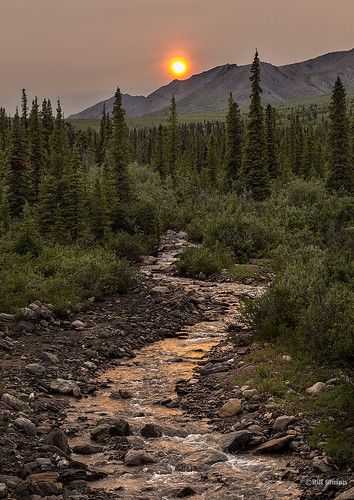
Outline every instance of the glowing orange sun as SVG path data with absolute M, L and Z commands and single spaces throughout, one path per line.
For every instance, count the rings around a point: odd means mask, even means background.
M 188 66 L 186 61 L 182 59 L 175 59 L 171 61 L 170 66 L 171 73 L 176 76 L 182 76 L 187 72 Z

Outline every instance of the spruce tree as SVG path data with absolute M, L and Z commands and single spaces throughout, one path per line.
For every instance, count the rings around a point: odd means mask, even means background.
M 21 104 L 22 110 L 21 121 L 25 131 L 27 134 L 28 124 L 28 101 L 26 91 L 25 89 L 22 89 L 22 95 Z
M 105 191 L 105 185 L 101 176 L 102 175 L 98 175 L 95 182 L 91 196 L 91 226 L 92 232 L 97 240 L 100 241 L 107 238 L 109 232 L 110 226 L 110 222 L 109 211 Z
M 154 167 L 158 172 L 161 178 L 165 178 L 166 174 L 165 163 L 165 134 L 163 126 L 160 124 L 158 128 L 155 152 Z
M 12 125 L 10 146 L 8 156 L 8 176 L 7 183 L 11 215 L 16 217 L 21 215 L 25 203 L 29 196 L 29 189 L 30 187 L 28 158 L 24 127 L 22 125 L 19 115 L 18 110 L 16 110 Z
M 339 76 L 337 77 L 332 94 L 330 108 L 329 150 L 329 176 L 327 185 L 330 191 L 340 194 L 351 194 L 353 190 L 353 171 L 351 163 L 349 131 L 349 121 L 347 113 L 346 92 Z
M 228 104 L 228 113 L 226 119 L 226 175 L 229 186 L 232 186 L 238 179 L 242 164 L 242 126 L 240 108 L 233 98 L 232 93 L 230 93 Z
M 29 159 L 31 182 L 31 202 L 36 202 L 38 199 L 40 181 L 45 169 L 45 154 L 43 140 L 43 134 L 37 97 L 35 98 L 32 104 L 31 112 L 29 118 L 28 132 L 29 146 Z
M 106 191 L 107 203 L 111 210 L 111 220 L 115 229 L 121 229 L 125 224 L 126 203 L 130 201 L 132 194 L 132 186 L 128 171 L 129 157 L 129 141 L 128 128 L 124 118 L 125 112 L 122 106 L 122 95 L 118 87 L 115 96 L 112 119 L 112 132 L 106 152 L 104 164 L 105 187 Z
M 167 157 L 169 174 L 173 177 L 175 173 L 177 164 L 179 145 L 178 122 L 176 102 L 174 95 L 173 94 L 171 101 L 168 120 L 167 141 Z
M 44 147 L 47 152 L 49 152 L 50 146 L 50 138 L 53 132 L 54 126 L 54 119 L 50 100 L 44 99 L 42 104 L 41 117 L 43 136 Z
M 275 110 L 269 103 L 266 109 L 266 146 L 267 166 L 269 177 L 273 179 L 279 177 L 279 167 L 278 152 L 276 130 L 276 117 Z
M 257 50 L 255 56 L 251 69 L 251 87 L 250 106 L 247 127 L 245 155 L 242 176 L 243 183 L 246 190 L 251 193 L 252 197 L 256 200 L 263 200 L 270 194 L 269 185 L 269 176 L 267 168 L 265 141 L 264 119 L 261 101 L 261 94 L 262 92 L 260 78 L 260 62 Z

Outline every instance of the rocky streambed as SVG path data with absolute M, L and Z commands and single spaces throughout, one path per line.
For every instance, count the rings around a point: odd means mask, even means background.
M 2 397 L 0 408 L 3 428 L 7 427 L 0 439 L 0 498 L 103 498 L 145 499 L 190 497 L 204 499 L 288 499 L 321 494 L 323 498 L 334 498 L 334 489 L 314 486 L 308 482 L 314 473 L 314 458 L 304 441 L 304 430 L 296 416 L 283 414 L 272 400 L 263 401 L 251 387 L 238 387 L 227 383 L 236 366 L 242 367 L 242 358 L 252 348 L 249 331 L 242 321 L 240 304 L 243 296 L 254 297 L 264 291 L 264 283 L 237 283 L 225 277 L 218 281 L 193 280 L 174 276 L 174 263 L 186 241 L 186 234 L 170 232 L 163 238 L 158 256 L 146 258 L 141 268 L 135 288 L 125 296 L 116 296 L 78 312 L 68 321 L 55 320 L 47 309 L 36 303 L 29 308 L 29 320 L 19 323 L 3 314 L 0 318 L 4 332 L 1 363 Z M 317 456 L 317 474 L 329 473 L 325 462 Z

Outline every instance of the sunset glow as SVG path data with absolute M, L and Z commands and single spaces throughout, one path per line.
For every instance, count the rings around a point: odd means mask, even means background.
M 176 76 L 182 76 L 187 72 L 188 66 L 186 61 L 182 59 L 176 59 L 172 60 L 170 65 L 171 73 Z

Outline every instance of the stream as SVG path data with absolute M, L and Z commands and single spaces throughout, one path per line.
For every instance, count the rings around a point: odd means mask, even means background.
M 104 479 L 91 483 L 91 488 L 104 491 L 112 498 L 137 499 L 168 499 L 192 495 L 196 499 L 300 499 L 300 491 L 294 482 L 279 480 L 290 459 L 285 456 L 254 456 L 250 454 L 228 455 L 221 452 L 222 435 L 215 432 L 206 420 L 198 419 L 191 416 L 180 407 L 163 404 L 165 400 L 178 401 L 175 385 L 179 380 L 190 380 L 190 384 L 199 384 L 194 372 L 201 360 L 205 359 L 210 349 L 226 337 L 228 322 L 243 323 L 240 314 L 240 302 L 242 295 L 255 296 L 263 292 L 262 286 L 196 280 L 174 276 L 172 272 L 173 265 L 186 242 L 186 234 L 169 232 L 163 239 L 158 256 L 146 258 L 139 272 L 160 287 L 178 286 L 195 293 L 200 297 L 210 297 L 225 304 L 224 314 L 217 316 L 210 313 L 210 319 L 182 329 L 177 336 L 148 345 L 136 352 L 136 358 L 125 359 L 117 366 L 112 367 L 100 375 L 100 381 L 107 383 L 106 388 L 100 390 L 94 395 L 72 402 L 68 410 L 68 424 L 80 429 L 69 445 L 98 444 L 90 441 L 90 432 L 101 418 L 118 417 L 128 421 L 133 433 L 128 439 L 133 448 L 151 456 L 154 462 L 138 466 L 129 466 L 110 448 L 104 448 L 100 453 L 75 457 L 89 466 L 107 474 Z M 145 439 L 138 432 L 146 424 L 157 424 L 163 431 L 163 436 Z M 110 394 L 120 390 L 128 391 L 133 397 L 127 399 L 111 399 Z

